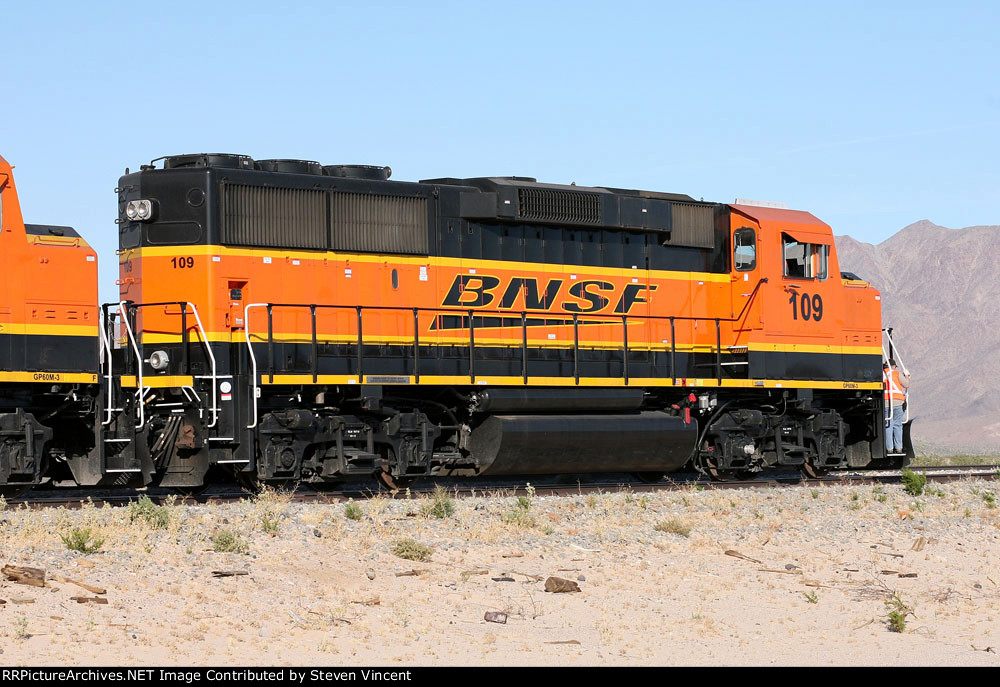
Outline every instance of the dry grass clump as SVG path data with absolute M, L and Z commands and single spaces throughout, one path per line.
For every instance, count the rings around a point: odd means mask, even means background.
M 504 522 L 519 528 L 528 529 L 536 528 L 537 522 L 534 516 L 531 512 L 532 500 L 536 490 L 527 482 L 525 495 L 517 495 L 513 508 L 503 515 Z
M 249 544 L 237 534 L 228 530 L 220 530 L 213 535 L 212 542 L 214 551 L 220 553 L 229 553 L 245 554 L 249 553 Z
M 429 560 L 433 552 L 433 548 L 410 539 L 405 539 L 394 542 L 392 553 L 403 559 L 421 562 L 425 562 Z
M 512 509 L 505 513 L 503 517 L 505 523 L 524 529 L 530 529 L 535 527 L 537 523 L 533 515 L 529 510 L 530 506 L 526 506 L 519 500 L 518 504 Z M 525 497 L 519 497 L 520 500 Z
M 436 485 L 433 493 L 430 498 L 421 508 L 422 513 L 428 516 L 442 519 L 453 516 L 455 509 L 455 503 L 444 487 Z
M 360 506 L 352 500 L 349 500 L 344 509 L 344 515 L 347 519 L 356 521 L 361 519 L 363 516 L 363 512 Z
M 385 517 L 392 500 L 389 496 L 378 492 L 369 498 L 366 505 L 366 510 L 369 517 L 376 526 L 376 527 L 383 526 Z
M 152 529 L 165 529 L 169 527 L 172 519 L 171 509 L 165 506 L 156 506 L 149 497 L 144 495 L 137 501 L 129 503 L 127 510 L 128 519 L 130 523 L 143 523 Z
M 689 537 L 691 530 L 690 526 L 675 517 L 659 521 L 654 527 L 654 530 L 661 532 L 676 534 L 685 537 Z
M 277 536 L 280 522 L 287 517 L 286 513 L 291 500 L 291 494 L 286 491 L 276 489 L 266 484 L 252 500 L 253 526 L 259 525 L 263 531 L 272 536 Z
M 28 629 L 28 619 L 24 616 L 19 616 L 15 621 L 12 630 L 12 637 L 19 642 L 22 642 L 32 637 Z

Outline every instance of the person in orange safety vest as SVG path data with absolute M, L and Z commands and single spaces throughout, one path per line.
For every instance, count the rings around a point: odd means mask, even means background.
M 903 453 L 902 429 L 904 410 L 903 406 L 906 401 L 906 391 L 910 385 L 910 375 L 905 372 L 901 374 L 894 359 L 883 365 L 883 377 L 886 418 L 885 445 L 887 453 Z

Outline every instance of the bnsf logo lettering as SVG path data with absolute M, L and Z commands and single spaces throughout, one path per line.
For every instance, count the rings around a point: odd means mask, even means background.
M 51 373 L 36 373 L 33 377 L 33 381 L 60 381 L 61 377 L 59 374 Z
M 486 307 L 492 305 L 501 309 L 513 308 L 522 295 L 525 310 L 558 310 L 574 313 L 593 313 L 606 309 L 611 302 L 615 302 L 613 312 L 617 314 L 628 314 L 635 304 L 648 302 L 648 294 L 657 289 L 657 285 L 627 284 L 621 288 L 610 282 L 599 280 L 581 280 L 572 282 L 567 288 L 563 288 L 565 279 L 549 279 L 543 289 L 536 278 L 511 278 L 504 286 L 500 278 L 490 275 L 458 274 L 443 302 L 443 306 L 454 307 Z

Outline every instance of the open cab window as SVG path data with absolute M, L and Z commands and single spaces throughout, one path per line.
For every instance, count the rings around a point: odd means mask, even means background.
M 755 229 L 744 227 L 735 231 L 733 235 L 733 248 L 734 252 L 733 261 L 734 269 L 738 271 L 750 271 L 756 268 L 756 240 Z
M 811 279 L 826 280 L 828 276 L 828 266 L 829 246 L 822 244 L 816 244 L 800 242 L 787 234 L 782 234 L 784 265 L 784 277 L 794 279 Z

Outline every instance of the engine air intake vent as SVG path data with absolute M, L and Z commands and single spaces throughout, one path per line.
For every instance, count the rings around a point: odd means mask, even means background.
M 323 171 L 327 176 L 345 178 L 352 178 L 372 180 L 387 180 L 391 175 L 391 168 L 387 166 L 361 165 L 328 165 L 323 167 Z
M 427 199 L 420 197 L 402 197 L 371 194 L 345 193 L 332 193 L 331 198 L 331 241 L 330 246 L 332 250 L 389 253 L 429 254 L 428 214 Z
M 254 169 L 254 161 L 250 156 L 234 154 L 212 153 L 200 153 L 169 156 L 163 158 L 163 169 L 170 169 L 204 167 L 211 167 L 233 169 Z
M 268 160 L 258 160 L 256 163 L 256 169 L 263 171 L 286 173 L 319 175 L 323 175 L 323 169 L 320 163 L 312 161 L 284 159 L 272 159 Z
M 690 203 L 674 202 L 671 206 L 671 222 L 672 230 L 670 244 L 690 247 L 715 248 L 715 231 L 714 208 L 709 205 L 702 205 Z
M 289 248 L 327 249 L 327 193 L 316 190 L 270 188 L 239 185 L 224 185 L 222 229 L 221 235 L 222 243 L 229 245 L 263 246 Z
M 541 188 L 519 188 L 518 192 L 519 200 L 519 214 L 521 218 L 548 221 L 599 225 L 601 221 L 601 204 L 600 195 L 596 193 L 567 191 Z
M 427 198 L 305 189 L 262 187 L 237 184 L 223 184 L 221 242 L 226 245 L 362 252 L 413 254 L 427 255 L 430 249 Z

